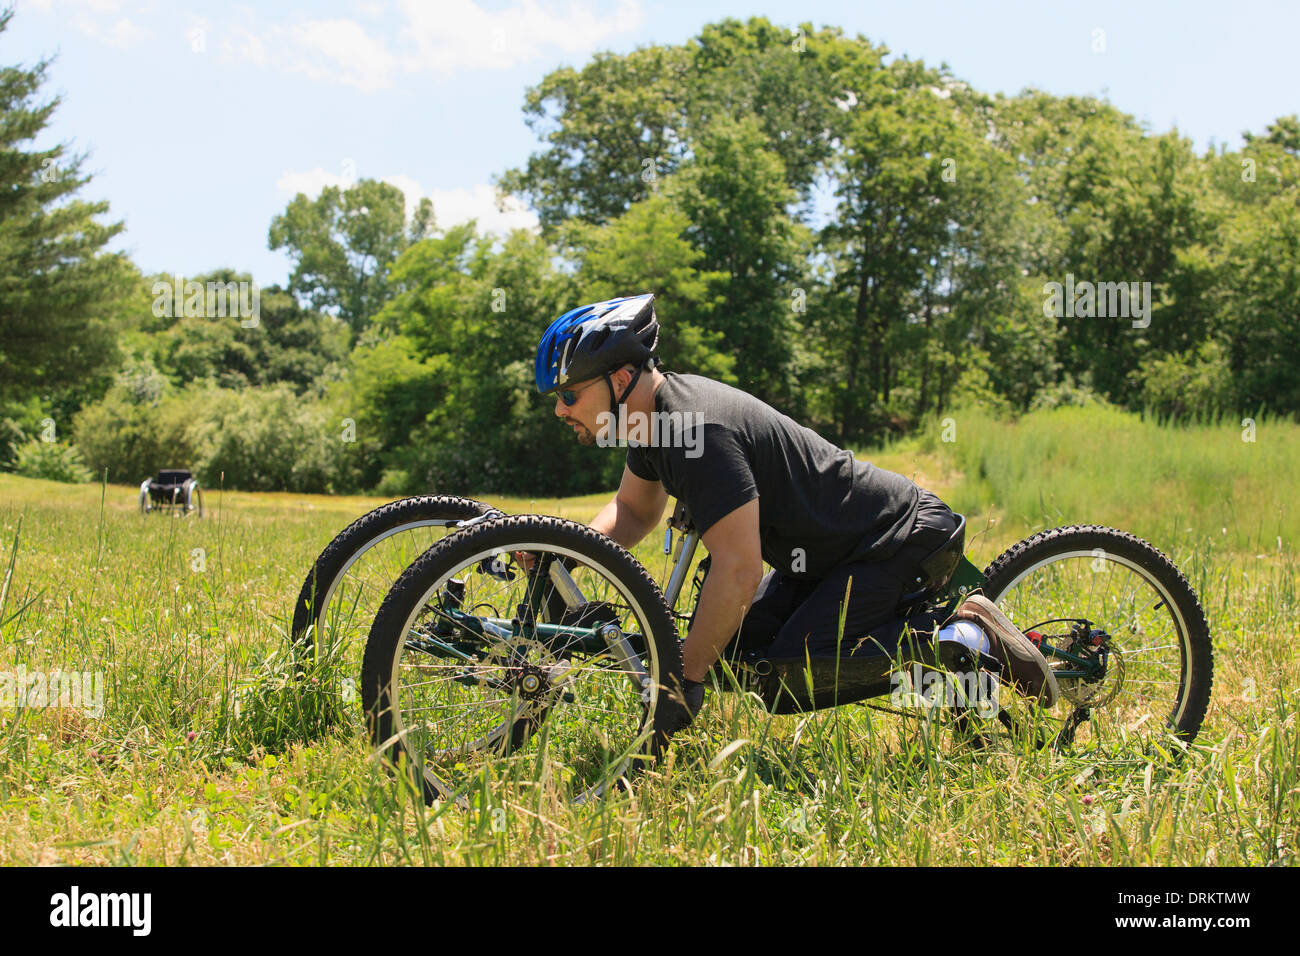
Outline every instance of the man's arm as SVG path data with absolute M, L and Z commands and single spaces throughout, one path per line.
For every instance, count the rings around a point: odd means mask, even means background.
M 641 479 L 625 466 L 620 485 L 615 497 L 606 505 L 591 523 L 591 527 L 605 534 L 629 550 L 655 528 L 663 514 L 668 497 L 667 493 L 660 482 Z
M 684 677 L 688 680 L 702 682 L 731 639 L 736 635 L 763 578 L 763 568 L 759 531 L 759 499 L 755 498 L 715 522 L 702 537 L 710 556 L 710 567 L 699 598 L 694 621 L 683 648 Z

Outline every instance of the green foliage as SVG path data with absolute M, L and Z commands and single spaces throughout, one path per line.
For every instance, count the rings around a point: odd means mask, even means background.
M 717 329 L 735 363 L 735 383 L 765 400 L 793 404 L 797 388 L 792 379 L 793 346 L 798 330 L 794 308 L 802 277 L 801 262 L 808 237 L 787 212 L 797 193 L 786 182 L 785 168 L 777 154 L 767 151 L 768 140 L 758 120 L 750 116 L 737 123 L 724 114 L 698 136 L 693 160 L 669 181 L 665 191 L 674 197 L 683 218 L 683 232 L 701 252 L 700 261 L 720 299 L 711 321 L 702 316 L 701 324 Z
M 118 308 L 136 272 L 124 255 L 103 252 L 105 246 L 124 226 L 98 221 L 108 210 L 107 202 L 89 202 L 75 197 L 91 178 L 81 170 L 86 156 L 70 154 L 62 143 L 40 151 L 29 146 L 47 125 L 60 100 L 37 101 L 50 61 L 42 60 L 31 68 L 0 66 L 0 401 L 35 394 L 65 410 L 105 390 L 118 360 L 116 340 L 123 319 Z M 0 35 L 6 30 L 14 11 L 0 10 Z
M 26 442 L 28 436 L 18 421 L 8 417 L 0 418 L 0 470 L 10 470 L 17 453 L 17 449 Z
M 337 476 L 345 462 L 345 432 L 328 421 L 323 407 L 300 400 L 286 384 L 234 391 L 205 388 L 197 397 L 204 403 L 190 434 L 196 450 L 196 471 L 206 487 L 224 486 L 248 490 L 339 491 Z
M 396 186 L 364 178 L 349 188 L 325 187 L 314 201 L 299 193 L 271 223 L 268 242 L 271 250 L 286 249 L 294 263 L 289 290 L 317 310 L 333 310 L 358 335 L 388 299 L 388 270 L 410 241 L 421 239 L 433 226 L 433 213 L 427 199 L 423 200 L 408 234 L 406 226 L 404 196 Z
M 261 490 L 319 491 L 345 492 L 357 490 L 357 451 L 345 439 L 345 427 L 324 402 L 295 395 L 287 384 L 226 390 L 210 383 L 193 384 L 183 389 L 168 387 L 158 399 L 140 401 L 125 377 L 103 399 L 84 408 L 74 419 L 74 442 L 96 476 L 108 469 L 110 481 L 134 483 L 166 467 L 188 467 L 195 471 L 205 486 Z
M 17 448 L 13 463 L 13 471 L 25 477 L 72 483 L 82 483 L 92 480 L 93 475 L 86 467 L 78 450 L 70 444 L 33 440 Z
M 948 412 L 953 427 L 946 435 L 941 420 L 926 420 L 920 445 L 941 457 L 935 468 L 963 476 L 959 486 L 944 499 L 978 529 L 993 510 L 1019 534 L 1074 523 L 1098 523 L 1127 530 L 1160 545 L 1179 563 L 1179 549 L 1210 535 L 1228 547 L 1248 554 L 1273 553 L 1300 535 L 1300 516 L 1293 507 L 1295 473 L 1300 466 L 1300 426 L 1281 420 L 1258 417 L 1248 428 L 1238 418 L 1173 426 L 1100 402 L 1082 406 L 1037 410 L 1010 422 L 991 410 L 968 406 Z M 1217 579 L 1206 586 L 1223 587 Z
M 1233 407 L 1233 384 L 1228 351 L 1221 343 L 1206 340 L 1194 352 L 1156 358 L 1145 364 L 1141 370 L 1142 402 L 1162 420 L 1214 420 L 1223 412 Z
M 969 407 L 1011 416 L 1050 408 L 1111 405 L 1173 418 L 1300 412 L 1300 120 L 1290 115 L 1244 137 L 1242 149 L 1198 156 L 1177 130 L 1155 134 L 1104 100 L 1039 92 L 986 96 L 951 74 L 832 27 L 782 26 L 757 17 L 709 24 L 683 44 L 650 46 L 551 71 L 525 94 L 524 113 L 540 148 L 498 184 L 532 202 L 543 232 L 487 237 L 472 223 L 439 230 L 427 199 L 408 221 L 401 191 L 371 179 L 293 199 L 271 223 L 268 242 L 294 260 L 289 287 L 261 289 L 259 322 L 245 323 L 181 303 L 160 310 L 152 291 L 175 276 L 140 277 L 126 261 L 98 251 L 119 227 L 94 224 L 105 208 L 70 198 L 86 180 L 60 151 L 22 151 L 57 104 L 33 105 L 47 64 L 0 73 L 3 113 L 0 217 L 0 373 L 0 464 L 47 420 L 69 422 L 89 465 L 132 478 L 184 461 L 233 487 L 455 492 L 469 486 L 537 495 L 609 489 L 621 474 L 622 454 L 579 447 L 533 390 L 531 365 L 540 333 L 556 316 L 586 301 L 654 291 L 665 367 L 733 382 L 847 447 L 903 434 L 938 415 Z M 1136 283 L 1145 315 L 1055 314 L 1047 283 Z M 225 268 L 195 278 L 201 286 L 252 281 Z
M 503 191 L 524 195 L 532 202 L 544 227 L 553 227 L 572 219 L 591 224 L 602 224 L 622 214 L 630 205 L 649 196 L 656 178 L 671 173 L 684 157 L 685 90 L 691 65 L 688 53 L 680 47 L 649 46 L 624 55 L 598 53 L 581 71 L 568 66 L 550 72 L 525 95 L 524 114 L 529 127 L 547 142 L 549 148 L 530 157 L 524 170 L 509 170 L 498 180 Z
M 165 467 L 193 467 L 196 448 L 192 427 L 204 409 L 202 393 L 198 387 L 176 392 L 167 387 L 154 399 L 148 399 L 153 387 L 143 390 L 132 386 L 138 379 L 127 374 L 100 400 L 83 408 L 73 420 L 74 443 L 95 475 L 102 475 L 107 468 L 109 482 L 138 482 Z
M 1064 407 L 1080 407 L 1092 405 L 1108 405 L 1105 399 L 1085 384 L 1077 384 L 1068 377 L 1062 381 L 1039 390 L 1034 396 L 1030 405 L 1030 411 L 1046 410 Z
M 657 312 L 675 319 L 662 323 L 659 351 L 668 368 L 730 380 L 735 357 L 723 351 L 723 332 L 709 327 L 723 324 L 713 316 L 723 302 L 711 289 L 725 277 L 723 273 L 703 271 L 698 267 L 704 256 L 685 236 L 691 220 L 664 195 L 655 195 L 632 205 L 621 217 L 602 227 L 575 225 L 566 232 L 570 254 L 578 263 L 578 301 L 587 302 L 643 291 L 655 291 Z
M 301 307 L 290 294 L 276 286 L 257 291 L 257 313 L 245 318 L 232 307 L 223 315 L 209 314 L 208 309 L 156 308 L 140 320 L 140 333 L 128 340 L 131 353 L 139 357 L 128 361 L 128 367 L 154 367 L 174 385 L 206 381 L 229 388 L 285 382 L 301 393 L 336 374 L 347 357 L 349 332 L 344 322 Z M 180 276 L 181 283 L 195 282 L 204 288 L 252 282 L 250 275 L 219 270 L 190 278 Z M 176 280 L 172 276 L 153 277 L 156 288 L 170 290 Z

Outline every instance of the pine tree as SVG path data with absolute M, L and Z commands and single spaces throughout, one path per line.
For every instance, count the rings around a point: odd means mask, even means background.
M 65 143 L 41 151 L 31 147 L 59 103 L 58 97 L 42 104 L 36 100 L 50 61 L 42 58 L 34 67 L 0 66 L 0 404 L 37 396 L 44 406 L 65 408 L 79 404 L 107 383 L 107 376 L 117 362 L 116 327 L 134 269 L 123 253 L 104 253 L 104 246 L 123 229 L 123 223 L 103 224 L 95 219 L 108 211 L 108 202 L 86 202 L 73 197 L 91 178 L 80 170 L 86 156 L 70 154 Z M 11 10 L 0 11 L 0 37 L 13 14 Z

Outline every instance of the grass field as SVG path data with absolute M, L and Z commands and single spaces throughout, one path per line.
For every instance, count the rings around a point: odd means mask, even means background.
M 1197 742 L 1181 762 L 1126 754 L 1104 760 L 1034 751 L 935 749 L 909 721 L 856 707 L 774 718 L 733 695 L 713 696 L 681 747 L 628 791 L 583 808 L 558 804 L 526 779 L 485 780 L 472 810 L 423 805 L 375 764 L 355 722 L 315 735 L 311 707 L 278 670 L 294 598 L 310 562 L 335 533 L 379 500 L 208 491 L 209 516 L 201 520 L 138 515 L 135 487 L 58 485 L 0 474 L 0 672 L 68 670 L 103 674 L 103 715 L 68 707 L 0 710 L 0 863 L 262 864 L 368 863 L 659 864 L 1291 864 L 1300 838 L 1300 738 L 1295 491 L 1300 439 L 1297 426 L 1261 424 L 1250 442 L 1236 425 L 1173 430 L 1094 410 L 1061 410 L 1004 424 L 973 414 L 955 416 L 955 442 L 933 433 L 864 457 L 913 477 L 969 515 L 971 558 L 981 565 L 1031 530 L 1075 522 L 1109 524 L 1144 536 L 1174 559 L 1202 598 L 1214 634 L 1215 682 L 1210 711 Z M 590 521 L 608 496 L 529 502 L 468 488 L 443 490 L 488 500 L 507 511 L 547 513 Z M 665 570 L 661 535 L 652 535 L 635 551 L 658 580 Z

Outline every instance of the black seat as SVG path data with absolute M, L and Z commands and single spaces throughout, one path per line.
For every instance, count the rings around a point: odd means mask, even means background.
M 193 477 L 192 472 L 187 469 L 160 469 L 152 483 L 158 486 L 181 486 L 187 481 Z
M 186 484 L 194 479 L 191 471 L 187 469 L 160 469 L 155 478 L 150 480 L 148 484 L 149 498 L 158 503 L 166 503 L 184 499 Z
M 938 548 L 920 563 L 921 572 L 915 580 L 915 589 L 901 598 L 899 602 L 899 609 L 907 609 L 943 589 L 950 581 L 961 561 L 964 551 L 965 517 L 957 514 L 958 524 L 945 543 Z

